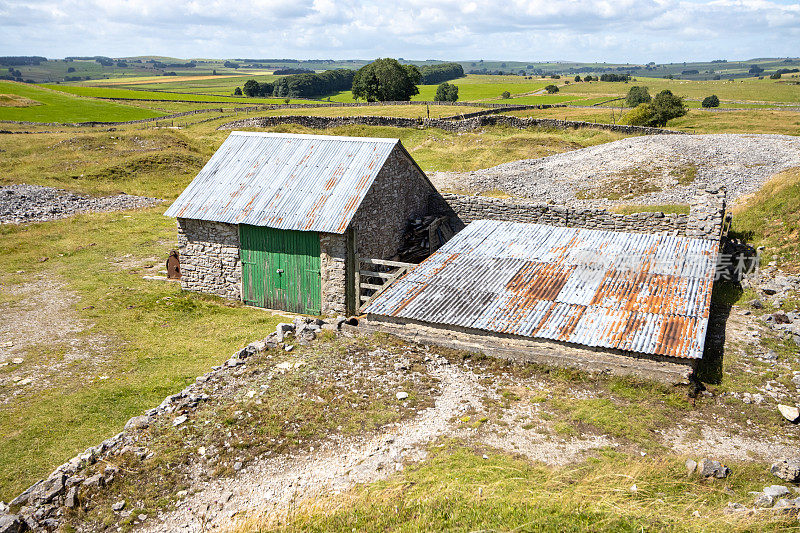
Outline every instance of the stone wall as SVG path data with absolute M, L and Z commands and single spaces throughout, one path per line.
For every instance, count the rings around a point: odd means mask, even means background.
M 699 190 L 692 202 L 689 215 L 657 212 L 645 212 L 626 215 L 612 213 L 604 209 L 571 207 L 560 205 L 541 204 L 520 199 L 501 199 L 479 196 L 471 196 L 443 193 L 430 198 L 429 212 L 444 215 L 450 215 L 458 228 L 474 220 L 485 219 L 530 223 L 624 232 L 666 234 L 718 240 L 721 235 L 725 217 L 725 189 L 717 190 Z
M 400 148 L 395 148 L 376 177 L 374 183 L 362 202 L 353 220 L 352 225 L 356 232 L 356 252 L 359 257 L 377 259 L 389 259 L 396 255 L 403 243 L 403 238 L 409 219 L 425 215 L 428 209 L 429 197 L 436 194 L 435 189 L 424 175 Z
M 233 224 L 178 218 L 178 241 L 182 276 L 181 287 L 185 290 L 197 291 L 235 299 L 241 299 L 241 288 L 242 272 L 239 249 L 239 239 L 238 226 Z
M 352 275 L 348 278 L 347 265 L 347 235 L 327 233 L 320 233 L 321 257 L 320 273 L 321 277 L 321 315 L 342 315 L 347 314 L 347 284 Z
M 418 128 L 438 128 L 453 132 L 468 132 L 488 126 L 499 125 L 523 129 L 536 127 L 560 129 L 575 129 L 585 127 L 617 132 L 631 135 L 650 134 L 684 134 L 685 132 L 657 128 L 594 123 L 590 122 L 534 118 L 522 118 L 504 115 L 475 116 L 471 118 L 455 120 L 451 118 L 433 119 L 423 119 L 376 116 L 327 117 L 321 116 L 298 116 L 285 115 L 281 116 L 256 117 L 237 120 L 221 125 L 218 130 L 231 130 L 243 128 L 265 128 L 283 124 L 295 124 L 316 129 L 330 128 L 349 125 L 358 125 Z
M 517 199 L 501 199 L 479 196 L 469 196 L 444 193 L 440 196 L 446 202 L 445 206 L 433 196 L 431 203 L 431 211 L 456 217 L 461 224 L 466 224 L 474 220 L 485 219 L 519 222 L 626 232 L 647 233 L 662 233 L 680 235 L 685 235 L 688 217 L 684 214 L 640 213 L 625 215 L 611 213 L 603 209 L 570 207 L 558 205 L 540 204 Z
M 722 238 L 726 223 L 726 191 L 724 187 L 719 189 L 698 189 L 697 193 L 690 203 L 690 213 L 686 231 L 686 235 L 692 237 L 718 239 Z
M 522 362 L 544 364 L 557 367 L 570 367 L 589 372 L 613 373 L 620 375 L 633 375 L 671 384 L 687 383 L 696 363 L 694 360 L 638 354 L 616 350 L 599 349 L 561 342 L 473 329 L 370 314 L 367 319 L 360 322 L 360 327 L 367 331 L 380 331 L 392 334 L 409 341 L 424 344 L 433 344 L 459 350 Z

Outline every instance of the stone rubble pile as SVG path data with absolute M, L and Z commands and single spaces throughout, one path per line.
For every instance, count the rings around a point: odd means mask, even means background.
M 714 134 L 710 135 L 650 135 L 633 137 L 541 158 L 515 161 L 484 169 L 467 172 L 434 172 L 430 174 L 431 181 L 441 190 L 464 190 L 476 193 L 493 190 L 500 190 L 512 196 L 533 199 L 539 202 L 581 207 L 605 207 L 621 203 L 644 204 L 689 204 L 697 187 L 715 189 L 726 187 L 729 201 L 755 192 L 774 174 L 800 165 L 800 139 L 792 136 L 775 135 Z M 619 200 L 602 196 L 610 180 L 617 179 L 639 181 L 643 175 L 660 190 L 640 193 L 634 190 Z M 597 193 L 597 198 L 578 198 L 583 190 Z M 681 180 L 681 174 L 688 172 L 694 175 L 684 176 Z
M 237 352 L 222 365 L 214 367 L 180 392 L 166 397 L 160 405 L 132 418 L 126 423 L 123 431 L 86 450 L 57 468 L 45 479 L 38 481 L 7 504 L 0 502 L 0 533 L 17 533 L 29 530 L 36 531 L 52 531 L 58 528 L 66 510 L 78 508 L 82 502 L 90 499 L 99 490 L 111 485 L 119 471 L 110 463 L 99 472 L 88 476 L 86 469 L 98 463 L 106 463 L 107 459 L 131 453 L 141 461 L 152 458 L 154 453 L 147 449 L 136 445 L 136 431 L 146 429 L 160 417 L 173 416 L 172 425 L 177 426 L 188 421 L 195 409 L 202 403 L 209 400 L 210 396 L 201 391 L 201 386 L 215 375 L 226 372 L 246 364 L 247 359 L 271 349 L 291 351 L 295 344 L 306 345 L 313 341 L 322 331 L 329 331 L 334 334 L 359 324 L 356 318 L 337 317 L 332 319 L 314 318 L 299 316 L 291 323 L 281 323 L 265 338 L 251 343 Z M 116 502 L 120 513 L 132 514 L 131 510 L 123 510 L 125 503 Z M 139 515 L 139 522 L 146 521 L 147 515 Z
M 147 207 L 160 203 L 161 199 L 121 194 L 105 197 L 90 197 L 55 188 L 23 184 L 0 187 L 0 224 L 10 223 L 14 224 L 49 221 L 67 217 L 78 213 L 123 210 Z

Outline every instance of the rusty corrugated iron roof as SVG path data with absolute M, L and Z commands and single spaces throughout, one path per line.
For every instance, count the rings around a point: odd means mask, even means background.
M 703 353 L 718 246 L 715 241 L 663 235 L 639 234 L 484 220 L 471 223 L 435 253 L 385 290 L 364 311 L 369 314 L 390 316 L 599 347 L 674 357 L 700 359 Z
M 344 233 L 386 159 L 396 146 L 401 146 L 399 139 L 367 138 L 252 132 L 232 132 L 199 173 L 166 212 L 165 216 L 271 227 L 282 229 Z

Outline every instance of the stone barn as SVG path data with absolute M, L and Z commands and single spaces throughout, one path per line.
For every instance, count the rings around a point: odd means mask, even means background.
M 251 305 L 306 314 L 341 314 L 354 312 L 358 309 L 357 258 L 393 259 L 403 243 L 408 220 L 425 215 L 430 197 L 438 193 L 398 139 L 366 138 L 233 131 L 196 177 L 164 214 L 177 218 L 182 288 L 241 300 Z

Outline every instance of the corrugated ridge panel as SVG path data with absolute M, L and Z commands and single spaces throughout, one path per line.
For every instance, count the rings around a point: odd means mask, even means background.
M 471 223 L 438 251 L 378 296 L 366 309 L 367 313 L 397 316 L 424 321 L 568 342 L 582 345 L 685 358 L 701 358 L 703 352 L 717 252 L 717 242 L 676 236 L 638 234 L 496 221 L 480 220 Z
M 232 132 L 200 172 L 166 212 L 165 216 L 271 227 L 279 229 L 344 233 L 388 156 L 400 144 L 398 139 L 344 137 L 247 132 Z

